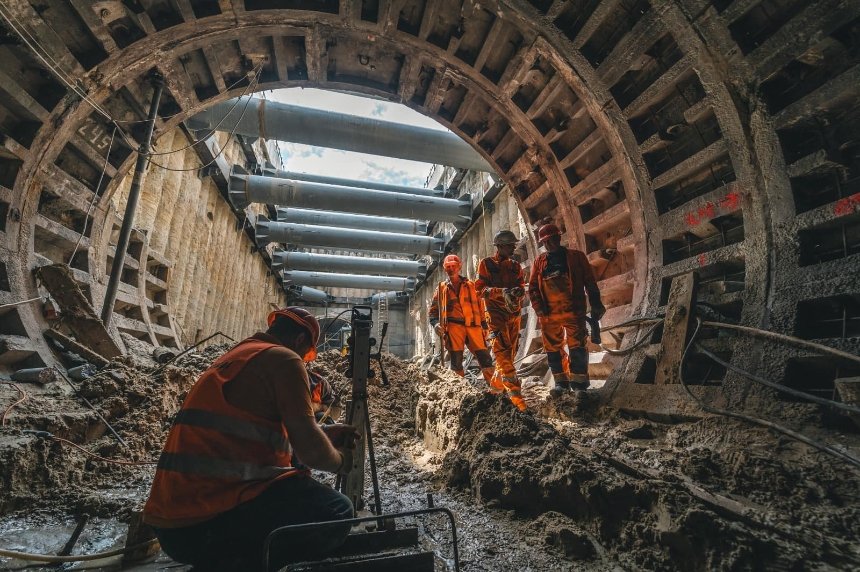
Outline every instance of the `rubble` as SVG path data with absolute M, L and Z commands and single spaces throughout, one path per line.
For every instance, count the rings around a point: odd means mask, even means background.
M 388 513 L 425 507 L 427 493 L 456 513 L 464 569 L 602 570 L 617 567 L 653 570 L 698 570 L 772 567 L 848 569 L 860 564 L 855 530 L 860 529 L 859 476 L 837 462 L 743 424 L 713 417 L 674 425 L 621 417 L 612 411 L 599 411 L 589 392 L 575 392 L 551 403 L 542 384 L 525 387 L 530 411 L 522 414 L 505 398 L 483 393 L 483 379 L 462 379 L 443 369 L 422 370 L 417 364 L 382 355 L 390 383 L 382 386 L 377 364 L 367 390 L 384 508 Z M 44 430 L 70 439 L 105 457 L 150 461 L 158 455 L 171 419 L 197 375 L 230 346 L 221 343 L 184 355 L 155 375 L 156 364 L 139 367 L 140 356 L 119 358 L 80 385 L 80 392 L 97 406 L 130 446 L 124 450 L 96 417 L 56 384 L 14 410 L 11 426 L 0 432 L 0 511 L 4 514 L 26 508 L 26 514 L 79 515 L 126 518 L 145 500 L 153 470 L 151 466 L 128 467 L 90 461 L 77 451 L 23 432 L 23 428 Z M 346 358 L 333 350 L 321 354 L 311 367 L 328 378 L 343 400 L 349 399 L 350 381 L 345 378 Z M 426 522 L 425 533 L 441 556 L 451 552 L 440 522 Z M 371 483 L 368 474 L 366 495 L 370 499 Z

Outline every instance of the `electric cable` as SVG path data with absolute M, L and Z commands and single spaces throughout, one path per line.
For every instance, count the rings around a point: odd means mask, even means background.
M 338 314 L 333 318 L 331 320 L 327 325 L 320 335 L 320 337 L 323 341 L 317 344 L 316 348 L 320 348 L 322 346 L 326 344 L 325 336 L 333 324 L 338 321 L 339 318 L 344 314 L 352 310 L 352 308 L 347 308 Z
M 743 369 L 728 362 L 720 358 L 715 354 L 697 343 L 696 346 L 697 351 L 703 354 L 723 367 L 747 378 L 755 382 L 796 397 L 804 399 L 821 405 L 833 407 L 856 414 L 860 414 L 860 407 L 849 404 L 828 399 L 809 394 L 766 379 Z
M 183 172 L 198 171 L 214 164 L 223 153 L 229 145 L 234 136 L 235 132 L 245 115 L 249 106 L 250 102 L 253 98 L 249 96 L 246 101 L 238 120 L 231 130 L 225 142 L 220 148 L 211 161 L 198 167 L 178 169 L 165 166 L 150 159 L 149 163 L 168 171 L 175 172 Z M 256 86 L 256 84 L 260 75 L 259 71 L 253 82 Z M 260 72 L 263 70 L 260 67 Z
M 637 350 L 648 342 L 655 331 L 662 325 L 662 321 L 652 325 L 651 327 L 647 329 L 645 335 L 628 348 L 620 349 L 613 349 L 605 347 L 603 344 L 598 344 L 600 348 L 611 355 L 618 356 L 627 355 Z
M 679 379 L 684 390 L 697 405 L 704 411 L 742 420 L 771 429 L 844 461 L 860 469 L 860 459 L 855 458 L 826 444 L 821 443 L 793 430 L 785 427 L 777 423 L 749 415 L 711 406 L 693 394 L 686 382 L 683 372 L 687 357 L 703 324 L 700 318 L 696 317 L 696 326 L 690 339 L 686 346 L 679 363 L 678 370 Z
M 87 229 L 87 225 L 91 216 L 95 204 L 99 197 L 98 191 L 100 188 L 105 175 L 115 137 L 118 127 L 114 126 L 105 158 L 102 170 L 97 184 L 93 192 L 93 196 L 88 207 L 84 221 L 84 225 L 70 257 L 69 258 L 68 266 L 71 266 L 73 260 L 82 242 Z
M 15 389 L 19 392 L 20 398 L 4 409 L 2 416 L 0 419 L 0 426 L 6 426 L 8 413 L 15 407 L 28 399 L 29 395 L 17 384 L 11 381 L 5 380 L 0 380 L 0 383 L 12 386 Z
M 796 337 L 764 330 L 758 328 L 727 323 L 723 322 L 703 321 L 702 325 L 708 327 L 714 327 L 738 331 L 752 335 L 776 340 L 807 349 L 815 350 L 820 353 L 826 353 L 850 361 L 860 363 L 860 356 L 852 354 L 821 344 L 801 339 Z
M 0 305 L 0 310 L 14 307 L 42 300 L 43 298 L 42 296 L 36 297 Z
M 84 555 L 72 555 L 66 556 L 37 554 L 4 549 L 0 549 L 0 556 L 21 560 L 37 562 L 54 563 L 75 562 L 92 561 L 122 555 L 129 552 L 152 546 L 158 543 L 158 539 L 151 539 L 151 540 L 134 545 L 108 551 Z
M 75 448 L 89 457 L 104 462 L 128 466 L 156 465 L 158 461 L 131 461 L 119 459 L 113 459 L 101 456 L 69 440 L 54 435 L 45 431 L 39 431 L 25 430 L 24 433 L 32 434 L 39 438 L 43 438 L 58 442 Z

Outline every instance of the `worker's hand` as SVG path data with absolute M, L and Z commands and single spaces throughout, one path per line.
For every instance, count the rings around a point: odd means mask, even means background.
M 521 298 L 525 293 L 524 289 L 518 286 L 508 289 L 508 293 L 512 296 L 516 298 Z
M 335 424 L 333 425 L 324 425 L 321 428 L 335 448 L 342 449 L 353 449 L 357 441 L 360 440 L 360 435 L 354 426 L 343 424 Z
M 601 304 L 592 305 L 591 310 L 591 315 L 593 319 L 600 320 L 604 316 L 606 312 L 606 308 Z
M 443 337 L 444 333 L 443 329 L 441 325 L 442 324 L 437 324 L 433 327 L 435 332 L 439 337 Z

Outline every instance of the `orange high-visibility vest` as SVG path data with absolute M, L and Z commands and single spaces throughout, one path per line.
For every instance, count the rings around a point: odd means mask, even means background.
M 174 422 L 159 460 L 150 495 L 144 509 L 144 515 L 167 521 L 206 520 L 258 496 L 277 480 L 304 472 L 291 466 L 292 455 L 288 435 L 283 423 L 265 419 L 231 405 L 224 398 L 223 385 L 236 377 L 255 355 L 279 345 L 250 338 L 241 342 L 213 363 L 201 376 L 192 388 Z
M 437 292 L 436 301 L 438 305 L 438 313 L 439 321 L 443 328 L 446 328 L 449 320 L 448 311 L 455 304 L 460 304 L 464 317 L 464 325 L 468 327 L 475 326 L 481 326 L 484 321 L 484 311 L 483 302 L 477 295 L 474 283 L 470 280 L 461 277 L 459 297 L 448 280 L 440 282 Z

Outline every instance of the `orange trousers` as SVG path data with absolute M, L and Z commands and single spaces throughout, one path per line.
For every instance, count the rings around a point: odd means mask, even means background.
M 514 359 L 516 355 L 519 340 L 521 319 L 519 315 L 504 318 L 491 315 L 490 324 L 492 339 L 492 347 L 495 359 L 495 373 L 491 385 L 494 389 L 504 391 L 516 407 L 521 410 L 526 410 L 526 405 L 521 392 L 521 383 L 517 375 Z
M 465 374 L 463 367 L 463 351 L 467 346 L 481 366 L 484 377 L 489 382 L 493 372 L 493 361 L 487 348 L 483 329 L 479 326 L 466 326 L 462 324 L 449 322 L 446 328 L 445 345 L 450 354 L 451 369 L 461 376 Z
M 558 314 L 552 314 L 540 318 L 543 345 L 548 357 L 549 364 L 553 373 L 561 373 L 587 375 L 588 361 L 588 356 L 586 347 L 587 333 L 585 314 L 576 312 L 566 312 Z M 568 349 L 569 357 L 564 350 L 565 344 Z

